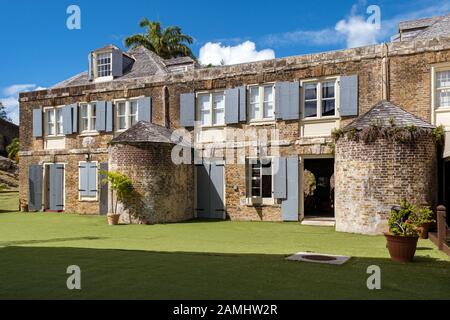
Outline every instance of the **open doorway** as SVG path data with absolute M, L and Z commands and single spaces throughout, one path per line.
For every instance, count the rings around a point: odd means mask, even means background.
M 304 191 L 304 208 L 305 218 L 312 217 L 334 218 L 335 214 L 334 205 L 334 191 L 335 187 L 334 178 L 334 159 L 305 159 L 304 164 L 304 183 L 303 187 Z

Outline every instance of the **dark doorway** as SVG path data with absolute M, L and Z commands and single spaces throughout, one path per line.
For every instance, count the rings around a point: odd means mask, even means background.
M 443 173 L 444 180 L 442 184 L 443 186 L 443 193 L 441 193 L 443 196 L 442 202 L 447 209 L 447 223 L 450 223 L 450 213 L 449 215 L 450 209 L 449 211 L 450 205 L 450 160 L 444 160 L 443 163 L 443 169 L 444 175 Z
M 334 159 L 306 159 L 304 162 L 304 183 L 303 187 L 304 193 L 304 207 L 305 217 L 334 217 Z

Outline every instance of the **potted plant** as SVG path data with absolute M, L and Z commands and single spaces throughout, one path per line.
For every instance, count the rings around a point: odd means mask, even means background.
M 101 182 L 104 184 L 110 184 L 111 196 L 112 202 L 111 211 L 107 216 L 109 225 L 119 225 L 119 220 L 121 215 L 117 212 L 118 210 L 118 202 L 124 203 L 128 200 L 132 193 L 133 188 L 131 179 L 125 175 L 121 173 L 112 171 L 101 171 L 102 176 L 103 175 L 107 177 Z
M 418 211 L 416 207 L 405 200 L 403 200 L 399 209 L 397 210 L 392 210 L 388 223 L 390 232 L 385 234 L 387 241 L 387 246 L 392 260 L 400 262 L 410 262 L 413 260 L 417 247 L 419 236 L 418 225 L 416 220 Z
M 428 239 L 428 235 L 429 229 L 432 224 L 436 222 L 436 220 L 434 220 L 434 214 L 432 210 L 428 207 L 424 207 L 416 212 L 414 219 L 417 223 L 419 227 L 418 228 L 420 239 Z

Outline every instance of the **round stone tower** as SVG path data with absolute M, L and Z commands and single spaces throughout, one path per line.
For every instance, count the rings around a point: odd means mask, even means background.
M 121 222 L 128 222 L 131 215 L 133 223 L 149 224 L 179 222 L 194 218 L 194 169 L 193 165 L 182 164 L 178 165 L 173 162 L 171 156 L 174 145 L 171 140 L 172 131 L 163 127 L 145 122 L 139 122 L 133 127 L 112 140 L 110 150 L 109 170 L 123 173 L 132 180 L 134 192 L 133 199 L 124 206 L 120 204 Z
M 388 231 L 387 220 L 392 207 L 399 204 L 402 199 L 406 199 L 412 203 L 422 206 L 435 207 L 437 199 L 437 147 L 432 134 L 434 127 L 430 124 L 418 118 L 387 101 L 383 101 L 374 106 L 370 111 L 356 120 L 345 128 L 337 138 L 335 160 L 336 172 L 335 176 L 336 182 L 335 196 L 336 226 L 337 231 L 375 235 Z

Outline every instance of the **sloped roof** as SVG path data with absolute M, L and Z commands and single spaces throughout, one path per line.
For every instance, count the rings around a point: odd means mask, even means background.
M 133 79 L 146 77 L 154 75 L 160 75 L 167 74 L 168 72 L 163 59 L 154 53 L 141 46 L 140 47 L 132 48 L 125 54 L 131 57 L 135 60 L 130 69 L 124 75 L 113 80 L 113 81 L 117 81 Z M 51 89 L 61 88 L 66 87 L 92 84 L 92 82 L 88 80 L 87 70 L 77 75 L 55 85 Z M 111 48 L 108 46 L 103 49 Z
M 181 142 L 182 140 L 180 136 L 175 134 L 174 131 L 165 127 L 143 121 L 140 121 L 131 128 L 121 134 L 112 140 L 110 144 L 122 144 L 145 143 L 156 143 L 177 144 Z M 188 146 L 184 144 L 182 145 Z
M 188 64 L 195 64 L 196 62 L 195 60 L 190 57 L 180 57 L 176 58 L 168 59 L 164 60 L 164 65 L 167 66 L 181 65 Z
M 388 101 L 380 101 L 366 113 L 355 120 L 343 129 L 347 131 L 355 129 L 360 130 L 367 128 L 375 124 L 380 125 L 383 127 L 388 127 L 392 126 L 391 121 L 398 127 L 415 126 L 419 128 L 429 129 L 433 129 L 436 127 L 429 123 L 404 110 L 400 107 Z
M 450 14 L 442 16 L 436 16 L 428 18 L 411 20 L 407 21 L 400 22 L 398 26 L 399 32 L 408 32 L 409 34 L 404 36 L 406 36 L 408 40 L 426 39 L 446 36 L 450 36 Z M 413 32 L 414 29 L 418 29 L 418 30 Z M 407 31 L 411 30 L 411 32 Z

